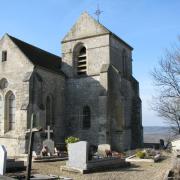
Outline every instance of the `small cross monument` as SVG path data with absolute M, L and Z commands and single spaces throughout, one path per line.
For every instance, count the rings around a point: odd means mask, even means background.
M 52 156 L 54 153 L 54 141 L 50 138 L 50 134 L 53 133 L 53 130 L 50 130 L 50 126 L 48 126 L 47 130 L 44 131 L 47 133 L 47 140 L 46 138 L 43 142 L 43 148 L 45 145 L 48 149 L 48 150 Z
M 47 139 L 50 140 L 51 138 L 50 139 L 50 134 L 53 133 L 53 130 L 50 130 L 50 126 L 48 126 L 47 130 L 44 131 L 47 133 Z

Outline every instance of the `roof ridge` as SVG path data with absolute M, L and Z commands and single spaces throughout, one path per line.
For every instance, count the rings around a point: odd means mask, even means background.
M 87 12 L 85 11 L 86 14 L 90 17 L 98 24 L 104 28 L 108 31 L 110 32 L 108 33 L 112 33 L 111 30 L 109 30 L 106 26 L 101 23 L 99 23 L 101 22 L 97 20 L 91 15 Z
M 52 53 L 48 51 L 44 50 L 43 49 L 31 44 L 24 41 L 13 36 L 8 34 L 7 32 L 6 34 L 10 39 L 11 37 L 11 39 L 14 43 L 14 40 L 20 41 L 22 43 L 37 49 L 46 53 L 50 54 L 59 58 L 61 58 L 61 57 Z M 16 45 L 16 42 L 15 43 Z
M 42 49 L 30 44 L 23 41 L 12 36 L 8 34 L 6 34 L 9 38 L 19 49 L 26 57 L 30 62 L 37 66 L 39 66 L 52 70 L 56 72 L 61 72 L 61 68 L 60 70 L 62 60 L 60 56 L 55 55 Z

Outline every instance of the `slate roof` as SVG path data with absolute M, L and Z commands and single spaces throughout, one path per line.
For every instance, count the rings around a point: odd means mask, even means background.
M 18 47 L 31 62 L 35 65 L 36 65 L 52 70 L 58 72 L 62 72 L 60 71 L 61 63 L 61 57 L 55 55 L 41 49 L 25 42 L 18 39 L 12 36 L 8 35 L 8 36 Z

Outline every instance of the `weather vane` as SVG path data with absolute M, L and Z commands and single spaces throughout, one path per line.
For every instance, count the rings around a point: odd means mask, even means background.
M 99 23 L 99 18 L 100 16 L 103 11 L 100 10 L 99 5 L 98 3 L 97 7 L 97 11 L 96 9 L 95 14 L 97 16 L 97 20 Z

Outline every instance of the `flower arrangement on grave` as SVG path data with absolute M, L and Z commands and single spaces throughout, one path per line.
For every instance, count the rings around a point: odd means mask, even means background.
M 72 144 L 80 141 L 80 139 L 76 137 L 71 136 L 65 139 L 66 147 L 68 151 L 68 155 L 69 153 L 69 146 Z
M 65 142 L 66 144 L 75 143 L 79 141 L 80 141 L 80 139 L 76 137 L 71 136 L 67 138 L 66 137 Z
M 148 149 L 141 151 L 142 150 L 137 151 L 135 155 L 137 155 L 135 156 L 141 159 L 154 159 L 156 161 L 160 159 L 161 155 L 161 153 L 160 152 L 153 149 Z
M 144 159 L 146 155 L 146 153 L 142 151 L 138 151 L 136 154 L 136 158 L 137 157 L 141 159 Z

